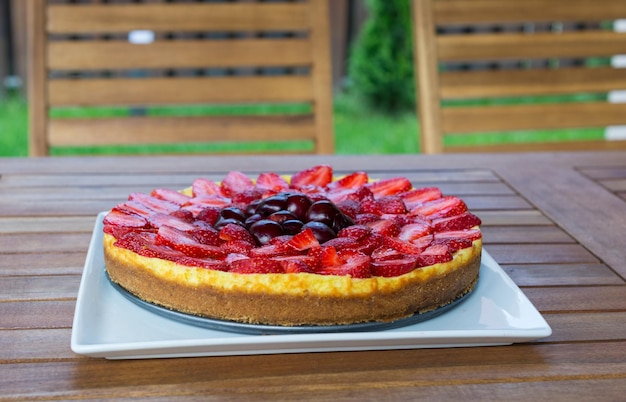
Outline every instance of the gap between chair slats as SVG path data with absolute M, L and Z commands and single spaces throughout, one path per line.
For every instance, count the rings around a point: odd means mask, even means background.
M 207 103 L 288 102 L 305 102 L 313 100 L 313 90 L 310 76 L 265 76 L 259 77 L 245 76 L 189 78 L 178 78 L 174 79 L 160 78 L 131 79 L 127 78 L 113 79 L 68 79 L 49 81 L 49 103 L 51 107 L 64 106 L 117 105 L 157 105 Z
M 626 89 L 626 69 L 608 68 L 592 68 L 531 69 L 513 70 L 480 70 L 460 72 L 444 72 L 440 74 L 440 95 L 442 99 L 455 99 L 539 95 L 560 94 L 591 93 L 606 92 L 621 89 Z
M 623 124 L 626 113 L 626 104 L 614 104 L 598 102 L 590 102 L 588 103 L 545 104 L 507 106 L 449 107 L 442 110 L 443 133 L 495 132 L 500 131 L 520 130 L 595 127 L 602 127 Z
M 609 31 L 578 31 L 555 34 L 551 33 L 540 33 L 526 34 L 522 33 L 504 34 L 450 35 L 437 36 L 438 56 L 441 61 L 458 61 L 481 60 L 543 58 L 607 56 L 626 53 L 626 34 Z
M 312 63 L 311 44 L 309 39 L 295 38 L 280 38 L 282 39 L 193 40 L 159 41 L 145 45 L 138 45 L 123 41 L 68 41 L 50 42 L 48 50 L 48 68 L 54 70 L 140 69 L 151 68 L 190 68 L 235 67 L 307 66 Z
M 626 18 L 626 3 L 622 0 L 603 0 L 599 1 L 579 0 L 473 0 L 434 0 L 434 9 L 437 23 L 446 24 L 491 23 L 506 23 L 530 21 L 598 21 L 614 19 L 616 15 L 622 14 Z M 515 7 L 515 14 L 508 11 L 511 6 Z
M 49 142 L 51 146 L 67 146 L 145 144 L 169 143 L 174 131 L 179 142 L 199 142 L 266 141 L 270 139 L 274 141 L 315 140 L 314 118 L 310 115 L 282 115 L 280 116 L 250 116 L 226 117 L 222 116 L 182 117 L 139 117 L 96 119 L 54 119 L 49 122 Z
M 221 30 L 234 31 L 296 30 L 306 28 L 311 24 L 307 12 L 309 5 L 305 3 L 264 3 L 242 2 L 244 3 L 162 4 L 154 4 L 136 5 L 132 4 L 82 5 L 53 5 L 49 6 L 47 31 L 51 33 L 103 33 L 126 32 L 134 30 L 173 31 L 217 31 Z

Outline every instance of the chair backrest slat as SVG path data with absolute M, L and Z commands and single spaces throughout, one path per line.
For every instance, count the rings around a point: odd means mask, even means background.
M 129 1 L 103 2 L 99 0 L 70 1 L 30 0 L 27 9 L 28 18 L 30 155 L 49 155 L 50 148 L 140 144 L 292 142 L 303 146 L 302 152 L 334 153 L 334 142 L 332 115 L 332 81 L 328 0 L 272 1 L 247 0 L 222 2 L 156 1 Z
M 612 68 L 611 61 L 613 56 L 626 53 L 626 34 L 612 30 L 613 21 L 626 17 L 626 2 L 618 0 L 603 1 L 601 5 L 583 0 L 413 0 L 417 112 L 420 123 L 421 149 L 427 153 L 458 151 L 497 151 L 589 149 L 626 149 L 626 140 L 605 140 L 604 129 L 608 126 L 626 125 L 626 104 L 611 103 L 608 96 L 611 91 L 626 90 L 626 69 Z M 533 131 L 547 132 L 554 130 L 568 130 L 562 137 L 569 137 L 572 130 L 585 130 L 579 141 L 542 141 Z M 527 146 L 503 138 L 508 132 L 540 142 Z M 489 138 L 475 146 L 460 145 L 467 134 Z M 491 145 L 495 137 L 501 144 Z

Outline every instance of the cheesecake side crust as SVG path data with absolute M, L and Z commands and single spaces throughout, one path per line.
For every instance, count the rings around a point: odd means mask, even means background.
M 204 317 L 256 324 L 292 326 L 299 325 L 338 325 L 377 321 L 392 321 L 438 308 L 473 290 L 478 280 L 482 243 L 480 239 L 473 242 L 472 247 L 455 252 L 453 261 L 417 269 L 404 275 L 388 278 L 381 277 L 361 278 L 303 273 L 275 274 L 238 274 L 182 265 L 169 261 L 141 256 L 130 250 L 114 246 L 115 238 L 108 234 L 104 235 L 104 254 L 106 269 L 111 280 L 141 299 L 173 310 Z

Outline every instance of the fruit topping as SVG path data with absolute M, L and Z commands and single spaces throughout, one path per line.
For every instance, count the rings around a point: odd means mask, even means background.
M 304 273 L 326 275 L 348 275 L 354 278 L 399 276 L 425 266 L 451 261 L 458 250 L 471 247 L 474 241 L 481 239 L 480 219 L 468 211 L 466 204 L 459 197 L 443 195 L 439 189 L 432 187 L 414 189 L 408 179 L 400 177 L 371 181 L 365 172 L 353 172 L 333 181 L 333 169 L 327 165 L 320 165 L 296 173 L 288 180 L 276 173 L 262 173 L 254 180 L 238 170 L 228 173 L 220 183 L 202 177 L 193 181 L 190 191 L 182 192 L 159 188 L 149 194 L 132 193 L 128 200 L 115 206 L 104 219 L 104 231 L 116 238 L 116 246 L 126 248 L 144 256 L 169 260 L 184 265 L 241 273 Z
M 320 165 L 301 171 L 293 175 L 291 179 L 291 187 L 298 189 L 310 186 L 323 187 L 331 183 L 333 174 L 332 166 L 327 165 Z

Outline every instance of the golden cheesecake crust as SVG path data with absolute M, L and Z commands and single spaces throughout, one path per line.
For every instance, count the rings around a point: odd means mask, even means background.
M 452 261 L 416 269 L 406 274 L 395 277 L 352 278 L 348 276 L 322 275 L 305 273 L 255 274 L 241 274 L 181 265 L 174 262 L 141 256 L 130 250 L 114 246 L 115 237 L 104 233 L 104 253 L 106 268 L 111 280 L 141 299 L 173 310 L 204 317 L 247 323 L 290 326 L 299 325 L 336 325 L 375 321 L 392 321 L 438 308 L 471 291 L 477 283 L 481 258 L 482 240 L 475 240 L 471 247 L 457 251 Z

